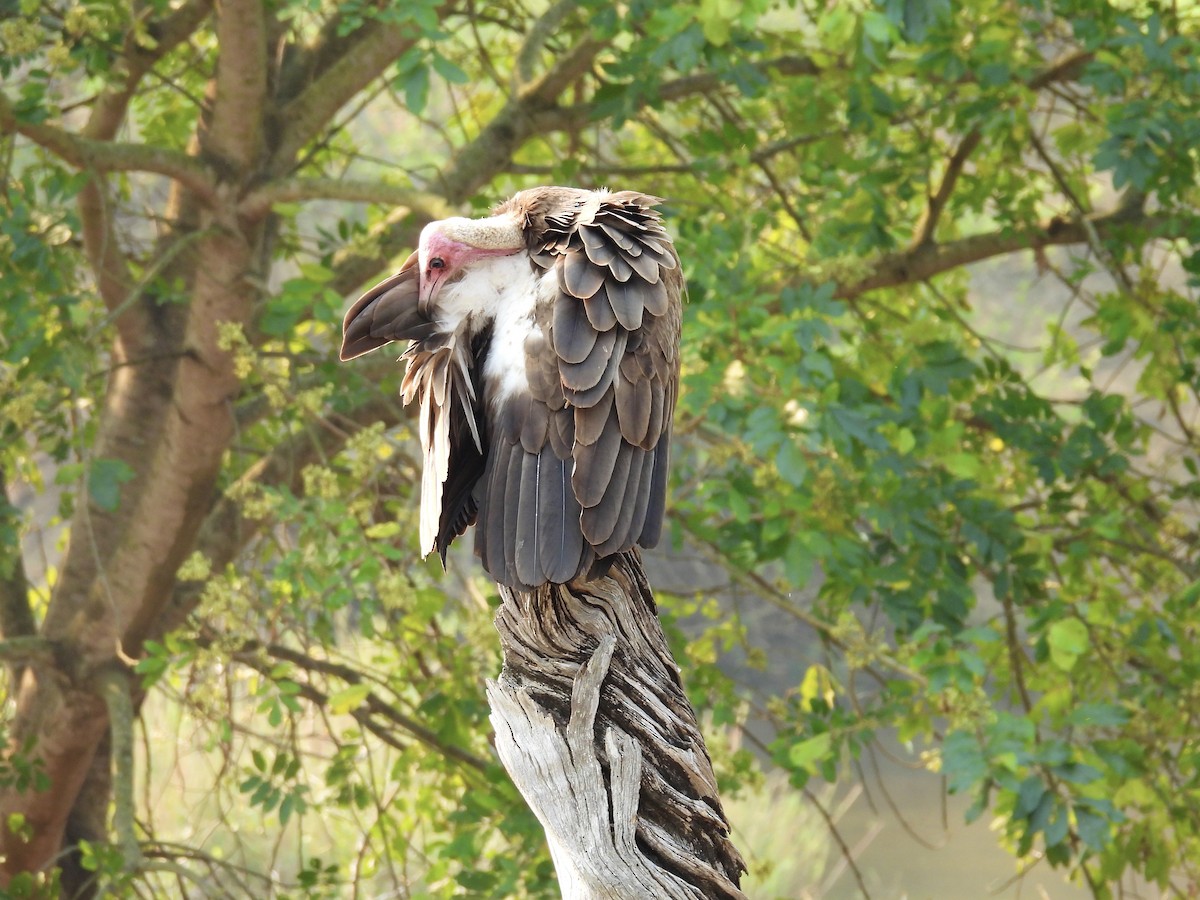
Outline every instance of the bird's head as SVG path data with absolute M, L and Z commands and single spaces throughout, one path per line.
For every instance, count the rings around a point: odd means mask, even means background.
M 428 308 L 443 285 L 457 280 L 478 260 L 511 255 L 526 249 L 525 238 L 518 219 L 508 213 L 480 219 L 450 218 L 430 223 L 422 230 L 418 250 L 420 273 L 420 303 L 422 308 Z

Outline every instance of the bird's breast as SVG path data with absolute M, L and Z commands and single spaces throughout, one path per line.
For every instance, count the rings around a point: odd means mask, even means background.
M 524 269 L 503 289 L 498 298 L 492 319 L 491 339 L 483 370 L 486 398 L 493 408 L 518 392 L 529 392 L 527 370 L 527 343 L 542 334 L 536 313 L 540 304 L 552 301 L 556 291 L 556 281 L 553 271 L 544 275 L 532 271 L 523 253 Z

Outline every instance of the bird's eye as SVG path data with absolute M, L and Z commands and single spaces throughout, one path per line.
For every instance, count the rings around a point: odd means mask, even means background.
M 430 260 L 430 265 L 429 263 L 431 269 L 440 269 L 444 268 L 446 264 L 443 258 L 439 257 L 435 257 Z

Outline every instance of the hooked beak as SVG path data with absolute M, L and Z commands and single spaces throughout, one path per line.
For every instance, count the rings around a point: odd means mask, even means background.
M 425 312 L 429 309 L 445 280 L 446 270 L 430 269 L 420 277 L 419 302 L 419 308 Z

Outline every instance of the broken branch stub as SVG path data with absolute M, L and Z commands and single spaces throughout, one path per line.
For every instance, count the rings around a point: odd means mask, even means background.
M 504 671 L 487 689 L 501 762 L 544 827 L 564 898 L 744 898 L 737 886 L 745 865 L 730 839 L 709 757 L 657 617 L 653 596 L 636 552 L 620 554 L 606 576 L 522 592 L 500 586 L 502 604 L 495 618 L 504 654 Z

